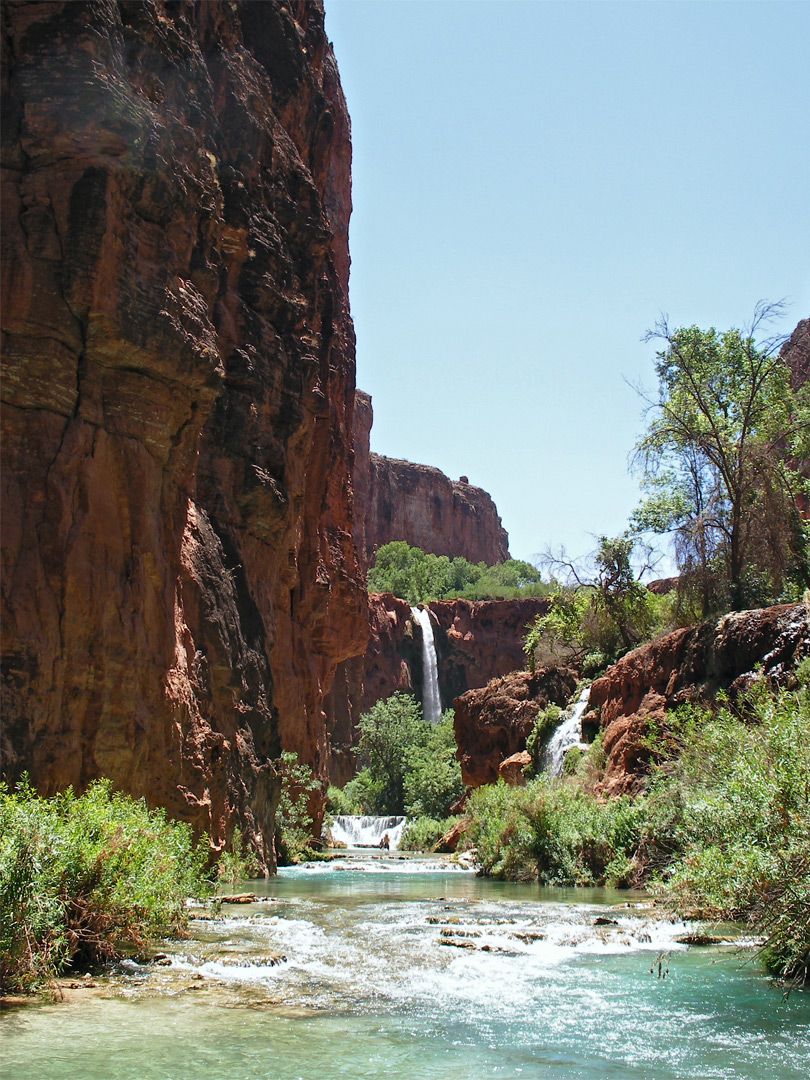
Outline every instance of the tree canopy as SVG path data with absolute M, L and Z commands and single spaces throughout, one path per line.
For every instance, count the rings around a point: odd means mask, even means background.
M 488 567 L 483 561 L 475 565 L 462 557 L 451 558 L 426 552 L 403 541 L 394 541 L 380 547 L 368 575 L 368 587 L 370 592 L 390 592 L 412 604 L 459 597 L 472 600 L 485 599 L 506 599 L 521 596 L 544 595 L 549 588 L 542 583 L 540 571 L 530 563 L 519 560 L 507 560 L 503 563 Z
M 736 608 L 777 600 L 810 585 L 807 524 L 800 516 L 796 501 L 807 485 L 795 464 L 810 457 L 810 387 L 792 391 L 789 368 L 778 352 L 778 340 L 757 343 L 756 335 L 781 307 L 760 304 L 749 327 L 721 332 L 693 327 L 672 329 L 663 318 L 645 338 L 664 343 L 656 358 L 657 395 L 646 397 L 651 418 L 648 430 L 636 446 L 634 461 L 640 471 L 646 497 L 635 513 L 634 527 L 672 536 L 682 580 L 696 590 L 702 614 L 729 604 Z

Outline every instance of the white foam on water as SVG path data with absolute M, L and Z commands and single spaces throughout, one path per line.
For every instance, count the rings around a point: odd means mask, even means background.
M 333 842 L 344 844 L 349 848 L 380 848 L 387 836 L 389 850 L 398 850 L 399 845 L 407 820 L 404 816 L 364 816 L 338 815 L 327 830 Z

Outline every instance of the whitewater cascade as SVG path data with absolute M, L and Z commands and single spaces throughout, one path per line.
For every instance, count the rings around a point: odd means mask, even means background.
M 575 746 L 586 747 L 582 740 L 581 726 L 583 717 L 587 709 L 590 692 L 590 685 L 581 692 L 577 701 L 568 705 L 564 711 L 562 721 L 552 735 L 544 752 L 543 761 L 544 768 L 554 776 L 562 775 L 565 757 L 569 749 Z
M 421 629 L 422 643 L 422 706 L 424 718 L 432 724 L 437 724 L 441 716 L 441 703 L 438 678 L 438 667 L 432 623 L 429 610 L 425 608 L 411 607 L 413 620 L 418 623 Z
M 407 819 L 403 816 L 376 817 L 372 816 L 352 816 L 342 815 L 336 817 L 329 830 L 333 842 L 344 844 L 348 847 L 378 847 L 387 833 L 389 840 L 389 850 L 397 850 Z

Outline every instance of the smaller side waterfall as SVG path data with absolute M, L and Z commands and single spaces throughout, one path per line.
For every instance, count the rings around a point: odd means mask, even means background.
M 555 776 L 561 776 L 566 755 L 569 749 L 575 746 L 586 747 L 582 740 L 582 719 L 587 709 L 590 692 L 590 685 L 581 692 L 577 701 L 568 705 L 563 714 L 563 719 L 552 735 L 545 750 L 543 759 L 544 769 Z
M 432 724 L 436 724 L 440 720 L 442 711 L 438 677 L 438 667 L 432 622 L 429 610 L 425 608 L 411 607 L 413 621 L 418 623 L 421 629 L 422 643 L 422 706 L 424 718 Z
M 333 842 L 338 842 L 350 847 L 370 847 L 379 848 L 382 841 L 388 836 L 388 850 L 397 850 L 407 821 L 403 816 L 378 817 L 368 816 L 342 816 L 336 817 L 329 831 Z

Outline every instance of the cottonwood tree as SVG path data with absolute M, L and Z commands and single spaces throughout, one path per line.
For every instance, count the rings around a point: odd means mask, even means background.
M 696 590 L 703 615 L 727 603 L 738 609 L 752 603 L 773 602 L 791 583 L 795 589 L 810 586 L 807 524 L 798 512 L 797 499 L 807 484 L 795 464 L 810 456 L 810 386 L 791 391 L 789 368 L 778 352 L 781 338 L 758 342 L 757 335 L 784 307 L 780 304 L 759 304 L 748 327 L 721 332 L 693 327 L 672 329 L 663 317 L 644 338 L 664 344 L 657 354 L 658 393 L 652 397 L 643 393 L 651 419 L 648 430 L 635 448 L 634 465 L 640 470 L 647 496 L 635 514 L 634 527 L 672 536 L 683 583 Z
M 647 590 L 640 579 L 654 568 L 654 552 L 636 536 L 626 534 L 619 537 L 600 537 L 598 549 L 583 566 L 569 559 L 564 553 L 547 552 L 543 561 L 557 583 L 551 596 L 548 612 L 536 617 L 528 629 L 524 642 L 524 649 L 532 672 L 538 662 L 562 662 L 582 664 L 584 674 L 593 675 L 653 634 L 662 613 L 660 600 Z

